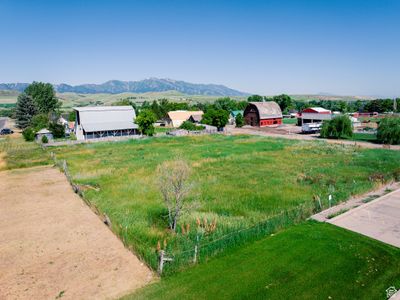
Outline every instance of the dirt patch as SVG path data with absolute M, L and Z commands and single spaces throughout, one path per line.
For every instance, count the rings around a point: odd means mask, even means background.
M 0 170 L 5 168 L 6 166 L 6 161 L 5 159 L 6 153 L 2 152 L 0 152 Z
M 131 292 L 153 280 L 154 275 L 142 262 L 123 246 L 121 242 L 82 201 L 72 190 L 65 178 L 57 169 L 49 167 L 38 167 L 29 169 L 0 172 L 0 234 L 1 238 L 0 251 L 0 299 L 54 299 L 58 296 L 64 299 L 112 299 Z

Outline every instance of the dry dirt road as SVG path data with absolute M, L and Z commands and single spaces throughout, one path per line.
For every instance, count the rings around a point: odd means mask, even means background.
M 93 299 L 114 299 L 143 286 L 154 279 L 153 273 L 135 256 L 123 246 L 121 242 L 82 201 L 72 190 L 63 174 L 51 166 L 0 172 L 0 299 Z

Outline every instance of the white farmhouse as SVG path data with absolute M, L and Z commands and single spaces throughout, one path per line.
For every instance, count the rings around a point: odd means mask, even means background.
M 107 137 L 124 136 L 134 135 L 138 134 L 138 126 L 134 122 L 136 115 L 134 109 L 130 106 L 98 106 L 94 107 L 75 107 L 73 108 L 76 113 L 75 132 L 77 140 L 83 140 Z

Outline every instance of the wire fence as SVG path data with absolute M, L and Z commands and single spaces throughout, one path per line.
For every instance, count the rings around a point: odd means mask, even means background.
M 159 273 L 166 275 L 171 274 L 191 264 L 201 263 L 218 254 L 229 249 L 243 244 L 247 242 L 259 239 L 289 226 L 305 220 L 311 214 L 313 207 L 303 204 L 293 209 L 282 211 L 261 222 L 255 224 L 248 227 L 229 232 L 221 236 L 212 236 L 206 237 L 201 234 L 197 234 L 195 239 L 186 241 L 189 245 L 184 246 L 187 250 L 182 251 L 170 249 L 163 249 L 159 251 Z M 163 258 L 167 258 L 166 264 Z M 162 267 L 160 271 L 160 264 Z
M 155 246 L 143 241 L 136 236 L 134 232 L 130 232 L 127 227 L 117 226 L 113 226 L 113 230 L 120 238 L 127 248 L 133 251 L 153 269 L 158 269 L 160 275 L 167 276 L 176 272 L 190 265 L 204 262 L 214 256 L 227 250 L 243 244 L 247 242 L 259 239 L 291 225 L 296 224 L 304 220 L 310 216 L 315 208 L 309 205 L 303 204 L 291 209 L 281 211 L 271 216 L 265 220 L 247 227 L 240 227 L 235 230 L 227 229 L 223 231 L 218 231 L 208 234 L 200 227 L 192 230 L 190 234 L 184 235 L 177 233 L 174 242 L 157 249 Z M 91 209 L 95 210 L 98 215 L 101 215 L 100 211 L 89 202 L 84 196 L 84 192 L 78 185 L 74 183 L 66 161 L 57 159 L 55 153 L 50 151 L 50 155 L 56 165 L 62 170 L 75 193 L 79 195 Z M 111 228 L 111 222 L 105 214 L 103 222 Z

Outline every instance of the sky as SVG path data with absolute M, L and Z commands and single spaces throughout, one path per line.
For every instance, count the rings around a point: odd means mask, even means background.
M 71 84 L 100 83 L 113 79 L 124 80 L 140 80 L 151 77 L 168 78 L 198 83 L 209 83 L 222 84 L 245 92 L 269 95 L 284 93 L 293 94 L 308 94 L 327 93 L 339 95 L 400 96 L 400 0 L 263 0 L 197 0 L 143 0 L 139 1 L 107 0 L 47 0 L 0 0 L 0 83 L 40 81 Z

